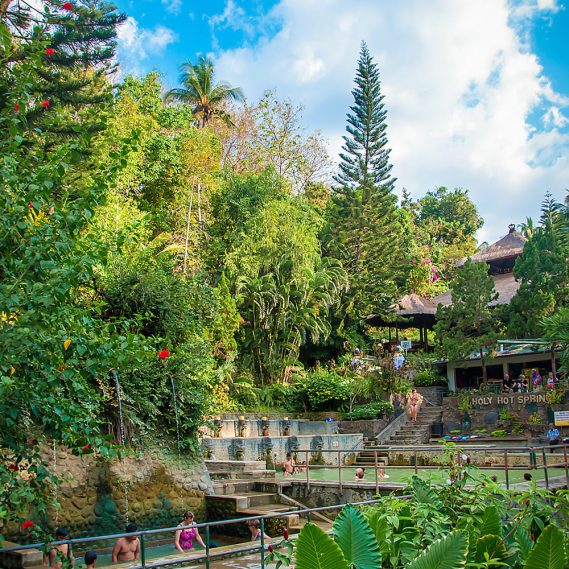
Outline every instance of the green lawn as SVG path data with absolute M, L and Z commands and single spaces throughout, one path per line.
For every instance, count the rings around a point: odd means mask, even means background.
M 379 484 L 400 483 L 405 483 L 415 472 L 414 467 L 386 467 L 384 470 L 389 479 L 379 479 Z M 338 468 L 317 468 L 311 467 L 310 472 L 310 480 L 334 481 L 338 481 Z M 525 470 L 510 470 L 509 475 L 510 484 L 512 484 L 524 481 L 524 473 L 530 472 L 534 480 L 544 480 L 544 471 L 541 469 L 531 471 Z M 429 468 L 419 467 L 418 472 L 423 476 L 431 477 L 435 480 L 442 480 L 448 476 L 446 472 L 437 468 Z M 480 475 L 489 477 L 493 475 L 497 476 L 498 481 L 505 482 L 505 470 L 493 469 L 491 470 L 476 470 Z M 356 467 L 342 468 L 342 478 L 343 482 L 358 482 L 355 478 Z M 367 468 L 363 482 L 375 482 L 375 472 L 373 467 Z M 565 471 L 561 468 L 551 468 L 548 470 L 550 478 L 557 476 L 565 476 Z M 299 479 L 306 479 L 306 473 L 302 473 L 286 478 Z M 278 477 L 282 477 L 281 473 Z

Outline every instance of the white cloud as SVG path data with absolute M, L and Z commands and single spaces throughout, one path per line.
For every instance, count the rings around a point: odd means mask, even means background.
M 144 71 L 140 64 L 150 56 L 162 53 L 170 44 L 176 42 L 178 38 L 176 33 L 170 29 L 161 25 L 156 25 L 153 29 L 141 28 L 136 19 L 132 17 L 128 17 L 126 21 L 118 28 L 118 56 L 121 62 L 121 70 L 123 74 L 129 73 L 140 74 Z
M 444 0 L 395 2 L 371 0 L 281 0 L 267 17 L 280 22 L 280 30 L 271 37 L 261 38 L 256 44 L 218 53 L 217 76 L 243 88 L 247 96 L 254 100 L 269 88 L 306 105 L 305 119 L 311 129 L 320 129 L 329 140 L 333 157 L 340 149 L 361 40 L 365 40 L 380 67 L 387 110 L 388 134 L 398 189 L 405 187 L 418 197 L 438 185 L 468 187 L 487 224 L 479 238 L 491 240 L 505 233 L 509 222 L 520 222 L 528 215 L 535 215 L 546 190 L 561 198 L 569 179 L 569 135 L 565 130 L 568 99 L 554 91 L 536 56 L 526 46 L 524 21 L 531 16 L 553 14 L 559 7 L 554 0 L 522 0 L 513 5 L 507 0 Z M 537 131 L 527 120 L 531 113 L 544 118 Z
M 172 14 L 176 15 L 180 14 L 182 8 L 183 0 L 161 0 L 162 5 L 165 7 L 166 11 Z

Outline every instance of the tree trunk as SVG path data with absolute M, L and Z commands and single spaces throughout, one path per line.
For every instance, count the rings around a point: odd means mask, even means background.
M 483 383 L 486 384 L 488 379 L 487 376 L 486 362 L 482 348 L 480 348 L 480 352 L 482 368 L 483 376 Z
M 185 239 L 184 259 L 183 264 L 183 272 L 185 275 L 186 271 L 188 254 L 189 238 L 190 230 L 191 218 L 193 199 L 193 183 L 192 188 L 190 196 L 189 208 L 187 214 L 187 223 Z
M 556 367 L 555 348 L 555 347 L 552 343 L 551 350 L 551 361 L 552 371 L 555 378 L 557 372 Z

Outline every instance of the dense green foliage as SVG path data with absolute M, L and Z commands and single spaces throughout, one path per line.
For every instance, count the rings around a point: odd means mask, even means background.
M 340 568 L 345 567 L 405 569 L 459 569 L 467 566 L 482 569 L 505 566 L 515 569 L 536 569 L 546 567 L 565 569 L 567 565 L 567 520 L 563 514 L 567 509 L 567 493 L 553 494 L 533 487 L 527 492 L 509 493 L 473 468 L 451 465 L 448 482 L 434 482 L 414 475 L 405 493 L 411 496 L 408 500 L 386 495 L 379 503 L 359 510 L 348 504 L 335 520 L 332 538 L 316 526 L 308 524 L 303 528 L 297 541 L 294 555 L 286 554 L 279 558 L 285 568 L 294 560 L 295 567 L 313 567 Z
M 483 372 L 483 381 L 487 380 L 486 368 L 487 352 L 494 349 L 498 335 L 498 323 L 489 305 L 497 298 L 492 277 L 488 273 L 488 266 L 484 263 L 475 263 L 468 259 L 456 276 L 451 286 L 452 296 L 452 305 L 446 307 L 439 305 L 437 311 L 437 323 L 434 328 L 440 341 L 440 349 L 443 355 L 452 360 L 465 359 L 473 352 L 477 352 L 481 359 Z
M 541 319 L 552 315 L 558 308 L 569 305 L 569 204 L 556 203 L 549 194 L 542 205 L 542 213 L 539 226 L 533 228 L 529 239 L 525 245 L 523 257 L 517 258 L 513 273 L 521 283 L 519 290 L 511 302 L 508 313 L 509 318 L 508 332 L 515 337 L 535 337 L 539 335 Z

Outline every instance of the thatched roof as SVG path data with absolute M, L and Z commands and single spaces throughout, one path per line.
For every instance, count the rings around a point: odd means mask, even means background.
M 495 289 L 498 294 L 498 298 L 489 305 L 491 306 L 509 304 L 519 288 L 521 283 L 515 280 L 513 273 L 497 274 L 493 276 Z M 445 306 L 451 305 L 451 291 L 449 290 L 434 298 L 432 302 L 436 305 L 441 304 Z
M 472 261 L 477 262 L 489 262 L 508 259 L 514 259 L 522 254 L 526 241 L 525 237 L 515 231 L 515 228 L 512 224 L 508 234 L 496 242 L 491 245 L 486 249 L 471 256 Z M 457 267 L 463 266 L 467 259 L 465 257 L 456 264 Z
M 432 301 L 415 294 L 408 294 L 390 308 L 390 314 L 383 317 L 379 315 L 371 315 L 366 318 L 366 323 L 375 326 L 392 326 L 398 323 L 402 323 L 404 327 L 432 326 L 434 324 L 437 304 Z

